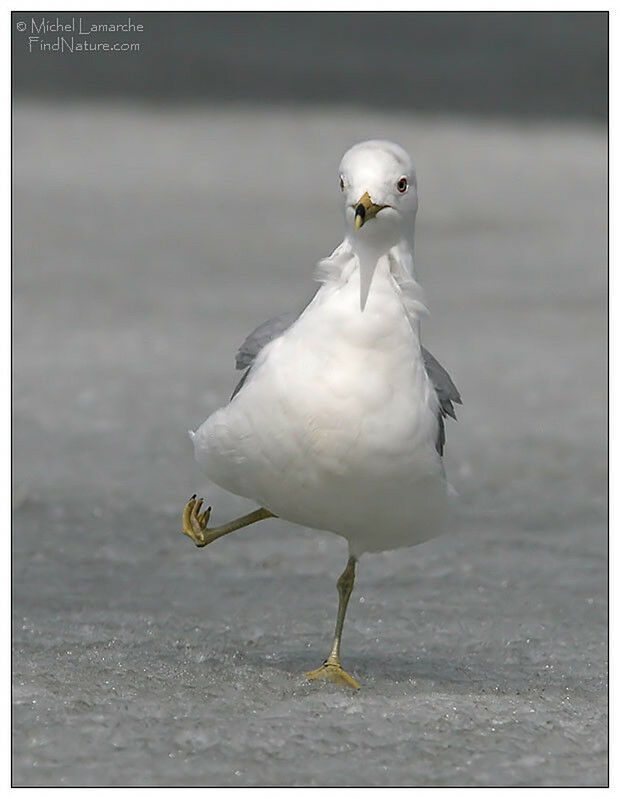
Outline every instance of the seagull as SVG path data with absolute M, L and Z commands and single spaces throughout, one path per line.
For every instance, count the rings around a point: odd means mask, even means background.
M 345 537 L 350 557 L 337 583 L 339 601 L 333 646 L 321 667 L 305 674 L 308 679 L 327 680 L 359 690 L 360 684 L 341 666 L 340 649 L 345 615 L 354 584 L 356 565 L 362 554 L 416 545 L 441 533 L 451 521 L 454 490 L 447 481 L 442 459 L 445 443 L 445 416 L 456 418 L 454 404 L 462 400 L 448 373 L 420 342 L 420 322 L 427 311 L 422 290 L 415 278 L 413 257 L 414 225 L 418 204 L 416 175 L 409 155 L 398 144 L 378 139 L 355 144 L 342 158 L 338 174 L 344 209 L 345 231 L 343 242 L 317 266 L 318 291 L 300 314 L 286 313 L 264 323 L 247 337 L 237 353 L 236 367 L 245 371 L 228 404 L 212 413 L 196 432 L 190 432 L 197 460 L 210 480 L 230 492 L 258 503 L 257 510 L 218 527 L 208 527 L 211 508 L 202 511 L 203 500 L 192 496 L 182 514 L 183 531 L 200 548 L 242 527 L 273 517 Z

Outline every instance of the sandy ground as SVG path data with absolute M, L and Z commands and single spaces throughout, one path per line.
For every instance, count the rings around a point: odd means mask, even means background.
M 14 117 L 14 784 L 19 785 L 603 785 L 607 780 L 606 433 L 606 141 L 603 128 L 554 124 L 511 125 L 345 111 L 221 108 L 169 113 L 134 107 L 17 104 Z M 359 694 L 303 681 L 303 671 L 319 665 L 329 647 L 336 607 L 335 581 L 347 558 L 343 539 L 277 521 L 264 522 L 199 551 L 180 534 L 179 511 L 194 490 L 207 494 L 217 523 L 253 506 L 204 483 L 186 433 L 226 400 L 235 382 L 233 352 L 249 330 L 272 314 L 295 308 L 313 293 L 312 266 L 341 240 L 336 168 L 341 154 L 354 141 L 378 135 L 400 141 L 416 158 L 420 191 L 416 260 L 432 313 L 424 327 L 424 342 L 451 372 L 465 399 L 457 423 L 448 424 L 446 467 L 461 496 L 461 518 L 453 533 L 416 548 L 362 558 L 344 636 L 343 663 L 364 685 Z

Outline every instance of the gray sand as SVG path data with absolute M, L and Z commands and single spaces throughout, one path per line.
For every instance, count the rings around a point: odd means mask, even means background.
M 606 483 L 606 142 L 603 128 L 542 123 L 525 126 L 350 111 L 219 109 L 168 113 L 125 107 L 17 104 L 14 121 L 14 781 L 16 785 L 603 785 L 607 778 Z M 461 496 L 462 518 L 452 533 L 420 547 L 362 558 L 345 630 L 342 661 L 364 686 L 359 693 L 303 681 L 303 670 L 318 666 L 329 648 L 336 608 L 335 581 L 347 558 L 343 539 L 271 520 L 198 550 L 180 532 L 179 511 L 194 490 L 207 495 L 217 523 L 254 507 L 204 482 L 186 433 L 226 400 L 234 384 L 233 353 L 251 327 L 311 296 L 313 264 L 341 240 L 336 169 L 342 152 L 354 141 L 378 135 L 400 141 L 416 158 L 420 191 L 416 261 L 432 314 L 424 326 L 424 342 L 451 372 L 464 397 L 458 423 L 448 422 L 446 467 Z

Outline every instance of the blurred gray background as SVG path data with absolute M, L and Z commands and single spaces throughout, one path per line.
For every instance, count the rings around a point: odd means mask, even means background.
M 186 14 L 18 12 L 13 14 L 13 453 L 14 785 L 604 785 L 607 779 L 607 129 L 607 15 L 602 13 Z M 350 144 L 369 137 L 394 138 L 414 155 L 420 190 L 415 262 L 433 314 L 424 324 L 424 342 L 451 372 L 464 397 L 458 423 L 448 424 L 446 468 L 461 497 L 461 518 L 451 534 L 416 548 L 364 557 L 344 630 L 343 662 L 363 685 L 359 694 L 303 681 L 303 672 L 320 664 L 329 646 L 336 610 L 335 581 L 347 558 L 343 539 L 271 520 L 197 551 L 180 533 L 180 512 L 190 493 L 201 492 L 213 506 L 216 524 L 253 507 L 202 479 L 186 433 L 226 400 L 236 381 L 234 352 L 248 331 L 273 314 L 298 307 L 313 291 L 313 265 L 342 239 L 336 165 Z M 35 47 L 56 44 L 57 32 L 32 32 L 32 21 L 81 25 L 126 23 L 128 15 L 144 32 L 74 35 L 92 43 L 140 42 L 139 52 L 42 52 Z

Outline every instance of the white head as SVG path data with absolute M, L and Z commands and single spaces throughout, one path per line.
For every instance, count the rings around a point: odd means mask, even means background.
M 418 202 L 416 175 L 409 155 L 397 144 L 382 140 L 370 140 L 355 145 L 344 154 L 340 166 L 340 185 L 344 199 L 346 227 L 346 236 L 355 248 L 362 247 L 385 252 L 403 240 L 412 243 Z

